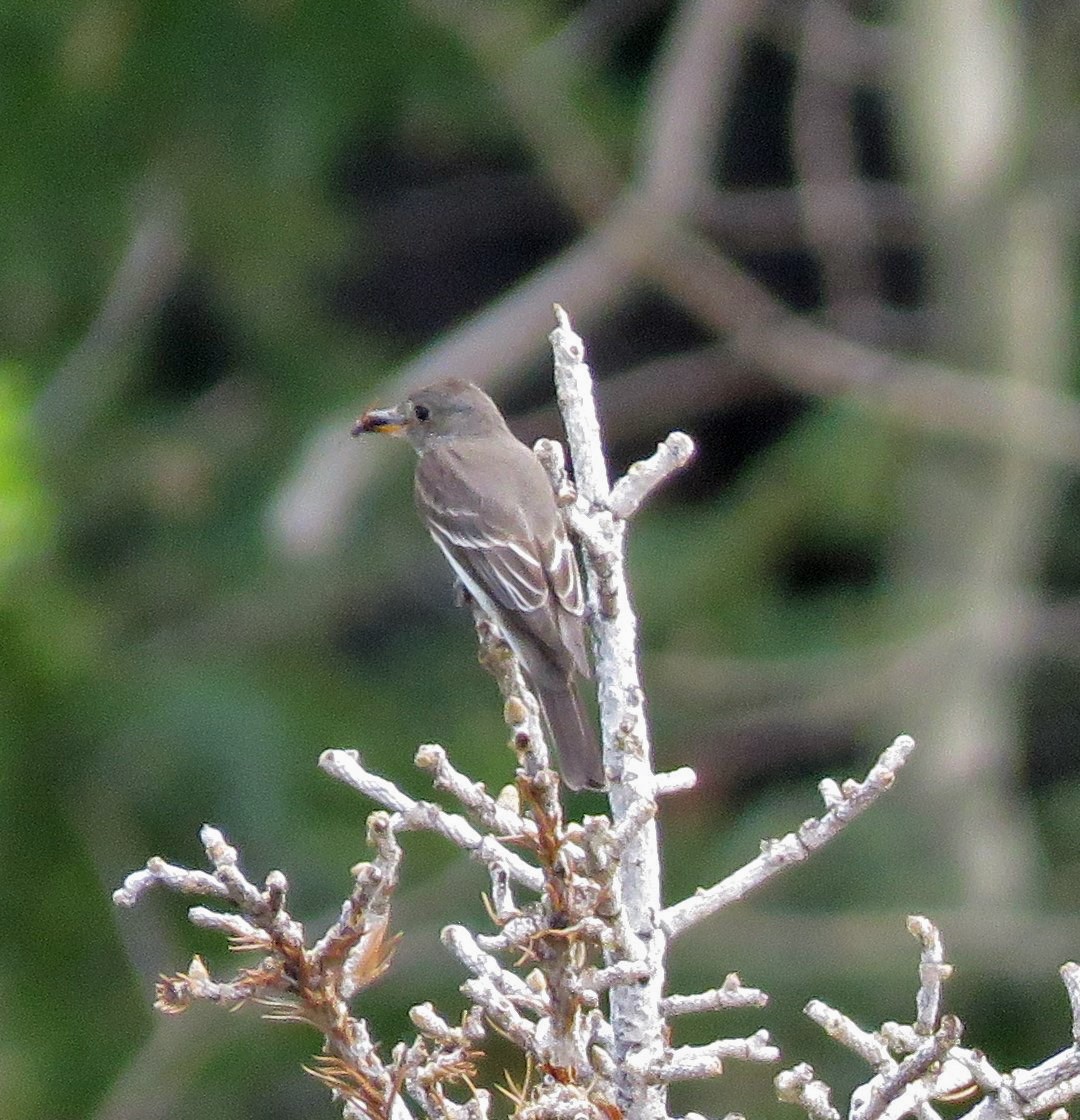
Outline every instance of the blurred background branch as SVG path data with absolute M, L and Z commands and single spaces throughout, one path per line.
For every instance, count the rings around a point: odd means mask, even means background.
M 1077 252 L 1080 181 L 1080 15 L 1075 4 L 908 0 L 614 0 L 335 3 L 104 0 L 45 6 L 17 0 L 1 12 L 0 128 L 8 154 L 0 178 L 0 637 L 2 885 L 18 921 L 0 969 L 0 1097 L 23 1117 L 142 1115 L 141 1071 L 153 1066 L 172 1118 L 196 1115 L 227 1079 L 230 1115 L 331 1115 L 318 1090 L 273 1076 L 307 1051 L 286 1028 L 251 1048 L 240 1024 L 216 1037 L 148 1019 L 146 985 L 175 959 L 176 916 L 150 908 L 118 931 L 103 888 L 150 850 L 187 855 L 198 823 L 227 819 L 251 860 L 278 858 L 283 834 L 311 921 L 341 893 L 336 870 L 356 845 L 355 809 L 313 770 L 322 748 L 353 744 L 391 777 L 403 774 L 418 742 L 440 740 L 490 785 L 507 778 L 500 715 L 439 562 L 408 509 L 408 457 L 349 441 L 352 417 L 416 382 L 466 375 L 490 388 L 524 438 L 558 435 L 546 348 L 552 301 L 568 306 L 589 346 L 615 469 L 645 455 L 675 426 L 693 434 L 700 458 L 640 520 L 630 557 L 659 766 L 694 765 L 703 781 L 664 821 L 673 898 L 812 807 L 811 777 L 860 768 L 899 727 L 921 740 L 920 791 L 899 795 L 807 870 L 679 949 L 672 988 L 698 991 L 741 969 L 774 994 L 768 1026 L 783 1048 L 809 1056 L 820 1043 L 796 1011 L 812 993 L 870 1023 L 910 996 L 904 913 L 927 912 L 949 930 L 951 959 L 979 961 L 952 984 L 953 1008 L 1003 1069 L 1042 1057 L 1068 1027 L 1053 974 L 1075 934 L 1080 798 L 1080 527 Z M 424 935 L 433 898 L 465 907 L 477 884 L 412 837 L 427 874 L 399 902 L 409 937 L 374 1015 L 386 1035 L 423 994 L 438 938 Z M 724 1086 L 746 1111 L 774 1109 L 768 1075 L 746 1070 Z M 841 1053 L 814 1067 L 839 1088 L 863 1073 Z M 689 1086 L 674 1105 L 720 1113 L 728 1106 Z M 688 1018 L 677 1043 L 699 1042 Z

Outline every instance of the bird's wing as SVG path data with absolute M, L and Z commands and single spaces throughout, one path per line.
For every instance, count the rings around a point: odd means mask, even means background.
M 551 536 L 537 544 L 549 585 L 563 609 L 576 616 L 581 616 L 584 611 L 584 600 L 577 558 L 561 519 L 557 517 L 555 530 Z
M 415 479 L 416 503 L 437 543 L 453 552 L 471 571 L 497 605 L 510 610 L 531 613 L 547 606 L 581 617 L 584 605 L 576 558 L 542 468 L 529 450 L 517 442 L 489 448 L 490 461 L 484 474 L 463 470 L 459 455 L 451 449 L 427 452 L 419 461 Z
M 460 560 L 464 560 L 490 597 L 499 605 L 507 609 L 528 613 L 540 609 L 549 599 L 549 590 L 542 564 L 526 543 L 493 534 L 481 527 L 471 527 L 463 524 L 467 511 L 450 508 L 426 519 L 429 529 L 439 544 L 447 548 Z

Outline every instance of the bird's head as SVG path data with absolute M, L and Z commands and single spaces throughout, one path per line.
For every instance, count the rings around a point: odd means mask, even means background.
M 354 436 L 370 432 L 405 436 L 420 452 L 432 441 L 448 438 L 470 438 L 498 433 L 506 426 L 493 401 L 478 387 L 466 381 L 454 379 L 437 383 L 417 391 L 395 408 L 367 410 L 351 428 Z

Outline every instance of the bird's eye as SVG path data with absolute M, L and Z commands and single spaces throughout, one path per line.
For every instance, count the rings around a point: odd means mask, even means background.
M 428 420 L 430 415 L 430 411 L 428 407 L 419 404 L 414 406 L 414 414 L 417 420 L 421 422 L 424 422 Z

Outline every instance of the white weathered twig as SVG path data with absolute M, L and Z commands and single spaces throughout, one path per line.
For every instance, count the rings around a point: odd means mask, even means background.
M 529 912 L 520 914 L 506 922 L 497 934 L 477 934 L 477 942 L 486 952 L 508 952 L 541 935 L 546 927 L 544 916 L 533 907 Z
M 660 924 L 670 938 L 676 936 L 723 907 L 743 898 L 791 866 L 802 861 L 834 837 L 892 786 L 896 773 L 906 761 L 916 744 L 909 736 L 901 735 L 885 750 L 862 783 L 847 781 L 841 789 L 835 782 L 822 782 L 822 793 L 829 810 L 821 817 L 808 820 L 794 833 L 777 840 L 763 842 L 761 855 L 717 884 L 667 908 L 660 916 Z
M 1014 1117 L 1038 1115 L 1062 1106 L 1080 1097 L 1080 1049 L 1072 1046 L 1029 1070 L 1014 1070 L 1010 1075 L 998 1075 L 1000 1079 L 994 1089 L 968 1113 L 966 1120 L 1003 1120 Z M 985 1064 L 978 1067 L 982 1077 L 976 1080 L 993 1084 L 993 1075 Z M 977 1055 L 969 1052 L 964 1058 L 974 1074 Z
M 807 1004 L 806 1013 L 836 1040 L 855 1052 L 876 1070 L 876 1075 L 852 1093 L 849 1120 L 898 1120 L 911 1115 L 923 1120 L 941 1120 L 930 1102 L 938 1099 L 955 1101 L 982 1094 L 963 1120 L 1018 1120 L 1056 1110 L 1080 1096 L 1080 1046 L 1076 1043 L 1035 1067 L 1001 1074 L 981 1051 L 959 1045 L 962 1026 L 956 1016 L 940 1013 L 942 984 L 951 975 L 937 927 L 927 917 L 909 917 L 909 929 L 921 942 L 916 1021 L 913 1025 L 885 1022 L 874 1034 L 861 1029 L 847 1017 L 818 1000 Z M 808 1091 L 814 1075 L 807 1065 L 784 1072 L 776 1081 L 779 1098 L 801 1104 L 814 1120 L 831 1120 L 836 1115 L 827 1097 L 827 1086 Z M 1075 1032 L 1080 1033 L 1080 967 L 1069 963 L 1061 971 L 1073 1013 Z M 896 1061 L 892 1054 L 905 1055 Z
M 1072 1028 L 1074 1042 L 1080 1045 L 1080 966 L 1073 962 L 1068 962 L 1061 966 L 1060 974 L 1068 996 L 1072 1015 Z
M 695 787 L 697 780 L 696 772 L 691 767 L 680 767 L 675 770 L 656 774 L 654 778 L 654 793 L 656 797 L 688 791 Z
M 442 941 L 474 976 L 486 979 L 498 991 L 517 1006 L 538 1015 L 550 1013 L 550 1003 L 539 995 L 516 974 L 500 966 L 495 958 L 481 948 L 470 931 L 459 925 L 451 925 L 442 930 Z
M 478 1008 L 472 1008 L 463 1016 L 461 1026 L 457 1027 L 452 1026 L 439 1015 L 431 1003 L 425 1002 L 410 1009 L 410 1020 L 421 1033 L 443 1044 L 467 1048 L 480 1042 L 486 1035 L 482 1014 Z
M 852 1097 L 851 1120 L 878 1120 L 887 1115 L 891 1118 L 906 1115 L 925 1104 L 938 1093 L 936 1076 L 927 1076 L 934 1069 L 939 1069 L 944 1058 L 959 1041 L 962 1031 L 960 1021 L 954 1016 L 946 1015 L 933 1035 L 923 1041 L 919 1048 L 888 1072 L 880 1074 L 854 1093 Z M 889 1110 L 895 1101 L 900 1103 L 899 1109 Z
M 985 1054 L 980 1051 L 957 1046 L 952 1052 L 951 1060 L 968 1072 L 969 1084 L 973 1084 L 984 1093 L 995 1094 L 1001 1092 L 1006 1079 L 992 1064 Z
M 655 796 L 647 722 L 637 662 L 637 627 L 626 584 L 624 564 L 625 521 L 611 512 L 609 478 L 583 342 L 573 330 L 565 310 L 554 307 L 558 325 L 551 335 L 557 394 L 567 431 L 581 515 L 574 527 L 584 533 L 588 598 L 596 655 L 596 673 L 603 731 L 605 766 L 612 779 L 610 798 L 615 828 L 629 819 L 642 823 L 628 834 L 615 885 L 628 936 L 635 940 L 629 956 L 648 964 L 648 979 L 641 984 L 610 989 L 610 1011 L 616 1046 L 616 1102 L 628 1120 L 657 1120 L 667 1115 L 664 1086 L 649 1083 L 645 1073 L 663 1062 L 664 1023 L 660 1008 L 665 976 L 666 937 L 655 921 L 661 907 L 659 846 L 655 820 Z
M 523 817 L 519 812 L 513 811 L 486 792 L 483 783 L 473 781 L 456 769 L 450 762 L 443 747 L 433 744 L 427 744 L 419 748 L 415 757 L 416 764 L 419 768 L 430 771 L 435 788 L 448 792 L 474 815 L 484 827 L 489 829 L 497 836 L 508 837 L 536 836 L 536 823 Z
M 821 1027 L 829 1036 L 855 1053 L 865 1061 L 877 1069 L 887 1065 L 891 1068 L 894 1064 L 887 1048 L 882 1041 L 873 1034 L 860 1028 L 851 1019 L 819 1000 L 811 1000 L 804 1009 L 804 1014 Z
M 779 1100 L 801 1106 L 807 1113 L 811 1120 L 841 1120 L 841 1114 L 832 1104 L 830 1086 L 815 1077 L 813 1068 L 808 1064 L 802 1063 L 789 1070 L 783 1071 L 773 1080 Z
M 661 1010 L 666 1017 L 746 1007 L 765 1007 L 768 1002 L 768 995 L 759 989 L 745 987 L 736 973 L 731 973 L 725 979 L 723 987 L 689 995 L 669 995 L 662 1000 Z
M 951 975 L 953 969 L 944 960 L 944 950 L 940 932 L 930 920 L 922 916 L 914 915 L 908 918 L 908 930 L 922 942 L 920 965 L 920 985 L 916 1001 L 917 1010 L 915 1029 L 920 1035 L 931 1035 L 935 1030 L 939 1020 L 942 985 Z
M 512 1000 L 501 992 L 489 978 L 477 977 L 461 984 L 461 991 L 480 1008 L 490 1020 L 526 1054 L 535 1055 L 537 1051 L 535 1039 L 536 1028 L 534 1023 L 519 1013 Z
M 748 1038 L 721 1039 L 702 1046 L 684 1046 L 673 1049 L 664 1061 L 652 1069 L 651 1076 L 656 1082 L 662 1083 L 718 1077 L 723 1073 L 722 1061 L 729 1059 L 763 1062 L 776 1062 L 780 1056 L 780 1050 L 772 1044 L 768 1032 L 763 1029 Z
M 230 939 L 242 941 L 252 947 L 269 948 L 270 938 L 266 931 L 260 929 L 241 915 L 230 913 L 224 913 L 200 906 L 195 906 L 188 909 L 188 919 L 195 927 L 222 934 Z
M 675 431 L 659 444 L 655 453 L 648 459 L 631 464 L 624 476 L 618 480 L 612 488 L 608 504 L 609 509 L 616 517 L 627 519 L 634 515 L 650 494 L 668 478 L 689 463 L 694 453 L 694 444 L 690 437 L 683 432 Z
M 230 897 L 227 888 L 211 874 L 200 870 L 190 869 L 167 863 L 163 858 L 154 856 L 148 860 L 145 868 L 131 873 L 126 877 L 122 886 L 113 892 L 112 898 L 116 905 L 127 908 L 134 907 L 149 891 L 158 886 L 181 893 L 214 897 L 226 900 Z
M 608 967 L 595 970 L 586 976 L 586 981 L 592 990 L 599 993 L 616 986 L 639 983 L 647 978 L 649 968 L 643 962 L 621 961 Z
M 963 1088 L 971 1081 L 965 1068 L 947 1056 L 957 1051 L 961 1025 L 953 1015 L 939 1018 L 940 984 L 949 972 L 942 962 L 941 939 L 928 919 L 911 918 L 908 927 L 923 943 L 923 962 L 916 1028 L 886 1022 L 878 1033 L 870 1033 L 857 1026 L 851 1019 L 819 1000 L 810 1001 L 804 1012 L 834 1039 L 851 1050 L 875 1069 L 876 1075 L 853 1092 L 849 1113 L 851 1120 L 899 1120 L 901 1116 L 914 1115 L 921 1120 L 939 1120 L 929 1100 Z M 906 1055 L 901 1062 L 894 1058 L 889 1047 Z
M 489 866 L 494 864 L 505 868 L 514 879 L 533 890 L 540 890 L 543 884 L 543 873 L 509 850 L 492 837 L 483 835 L 460 815 L 447 813 L 435 804 L 413 800 L 390 781 L 373 774 L 361 765 L 357 751 L 327 750 L 320 756 L 319 765 L 325 772 L 401 815 L 403 828 L 410 830 L 424 829 L 438 833 Z
M 151 858 L 144 869 L 129 875 L 121 888 L 114 892 L 113 899 L 118 906 L 133 907 L 150 888 L 160 886 L 178 893 L 198 895 L 231 902 L 241 908 L 248 924 L 290 941 L 303 943 L 303 928 L 290 918 L 284 908 L 287 883 L 282 872 L 271 871 L 266 878 L 265 889 L 261 890 L 240 871 L 238 852 L 225 838 L 221 830 L 205 824 L 199 834 L 208 859 L 215 869 L 213 874 L 170 864 L 158 857 Z M 192 919 L 205 928 L 217 928 L 231 936 L 245 936 L 245 927 L 231 916 L 196 906 L 192 911 Z

